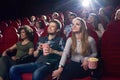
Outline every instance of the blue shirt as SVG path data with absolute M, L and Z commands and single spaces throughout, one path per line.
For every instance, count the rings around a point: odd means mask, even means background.
M 63 38 L 57 36 L 52 39 L 53 40 L 48 40 L 48 36 L 44 37 L 41 37 L 39 40 L 38 44 L 41 43 L 49 43 L 50 44 L 50 48 L 51 48 L 58 51 L 63 51 L 65 44 L 64 40 L 63 39 Z M 40 62 L 44 63 L 48 63 L 48 62 L 53 64 L 54 63 L 59 62 L 59 61 L 61 57 L 60 55 L 56 54 L 52 53 L 54 54 L 50 54 L 46 56 L 43 56 L 42 53 L 44 52 L 40 51 L 40 55 L 41 54 L 37 60 L 37 62 L 42 63 Z

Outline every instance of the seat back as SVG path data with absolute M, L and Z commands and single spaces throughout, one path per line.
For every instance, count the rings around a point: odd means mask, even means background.
M 2 22 L 0 24 L 0 28 L 2 34 L 6 29 L 7 29 L 8 25 L 6 22 Z
M 11 26 L 9 27 L 4 31 L 2 40 L 2 44 L 0 46 L 0 53 L 1 53 L 8 48 L 15 44 L 18 40 L 18 38 L 17 29 Z
M 120 32 L 119 29 L 120 31 L 120 26 L 117 25 L 116 22 L 111 25 L 114 25 L 108 28 L 110 29 L 107 29 L 103 35 L 102 40 L 101 49 L 101 53 L 103 61 L 104 67 L 104 72 L 106 75 L 113 76 L 120 76 L 120 39 L 119 34 L 120 36 Z
M 34 47 L 38 46 L 37 45 L 37 43 L 39 39 L 40 35 L 36 32 L 34 32 L 34 40 L 33 44 L 34 42 Z

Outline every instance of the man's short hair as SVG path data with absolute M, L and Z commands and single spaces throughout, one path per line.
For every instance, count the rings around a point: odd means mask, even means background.
M 52 22 L 56 24 L 57 25 L 57 29 L 60 29 L 61 31 L 62 26 L 61 22 L 59 20 L 55 19 L 51 21 L 50 20 L 50 24 Z
M 77 14 L 73 13 L 71 13 L 70 16 L 78 17 L 77 16 Z

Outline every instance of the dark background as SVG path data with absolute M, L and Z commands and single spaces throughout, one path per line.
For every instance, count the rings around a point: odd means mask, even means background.
M 0 0 L 0 20 L 3 20 L 16 18 L 28 16 L 34 15 L 47 14 L 48 12 L 59 11 L 73 10 L 81 8 L 81 2 L 79 2 L 83 0 Z M 96 0 L 97 1 L 98 1 L 99 4 L 95 4 L 95 5 L 100 6 L 105 6 L 110 5 L 114 7 L 115 7 L 120 4 L 120 0 L 100 0 Z M 91 1 L 96 1 L 94 0 Z

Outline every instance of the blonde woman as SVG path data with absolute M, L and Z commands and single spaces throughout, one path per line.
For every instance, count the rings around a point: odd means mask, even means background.
M 92 37 L 88 36 L 88 34 L 86 28 L 87 28 L 86 25 L 85 21 L 82 19 L 78 17 L 74 19 L 73 18 L 72 25 L 72 36 L 69 38 L 68 39 L 66 43 L 65 50 L 64 48 L 63 54 L 61 59 L 57 70 L 53 71 L 53 75 L 52 73 L 53 79 L 54 79 L 61 75 L 60 80 L 72 80 L 74 78 L 80 78 L 88 76 L 90 73 L 88 69 L 88 65 L 87 67 L 88 64 L 87 59 L 90 57 L 96 57 L 97 55 L 96 47 L 95 45 L 95 41 Z M 66 62 L 68 55 L 70 55 L 71 52 L 71 58 L 69 63 L 67 65 Z

